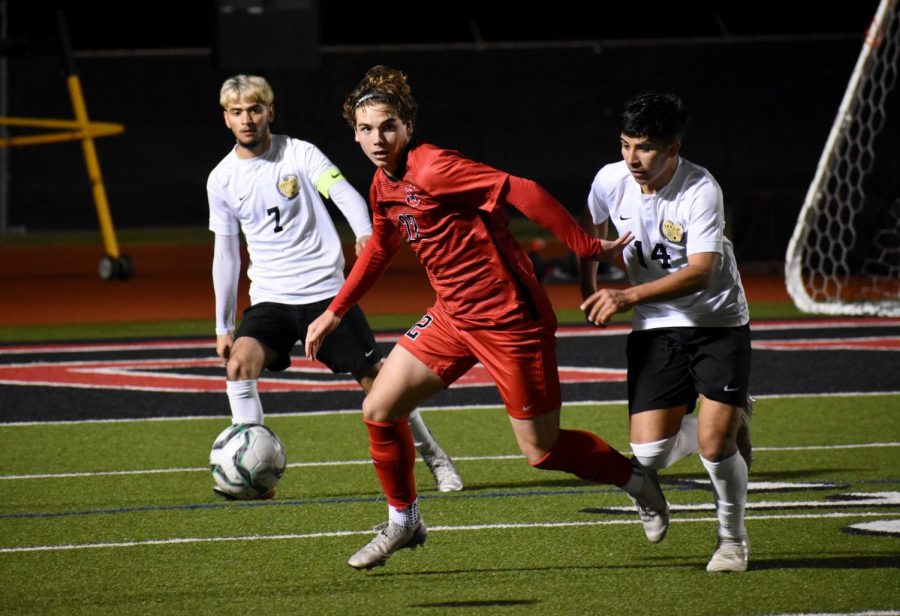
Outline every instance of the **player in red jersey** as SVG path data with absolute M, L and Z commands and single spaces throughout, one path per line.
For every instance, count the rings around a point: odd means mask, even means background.
M 429 396 L 449 386 L 477 362 L 484 364 L 501 393 L 519 446 L 529 464 L 539 469 L 568 471 L 584 479 L 621 486 L 637 503 L 648 539 L 656 543 L 664 537 L 668 524 L 668 505 L 653 477 L 592 433 L 560 429 L 561 397 L 555 350 L 556 319 L 549 299 L 535 276 L 529 257 L 507 230 L 506 206 L 511 205 L 555 234 L 582 258 L 598 257 L 601 253 L 621 250 L 631 239 L 629 233 L 615 241 L 591 239 L 562 205 L 533 181 L 513 176 L 450 151 L 412 139 L 417 106 L 403 72 L 377 65 L 369 71 L 344 102 L 344 115 L 364 153 L 377 166 L 369 194 L 373 218 L 373 234 L 331 306 L 308 327 L 305 352 L 314 358 L 325 336 L 338 326 L 344 313 L 377 282 L 404 240 L 421 260 L 437 296 L 434 306 L 398 340 L 362 406 L 375 469 L 389 504 L 389 519 L 375 538 L 349 559 L 349 565 L 360 570 L 382 565 L 394 551 L 424 544 L 427 532 L 419 513 L 413 470 L 415 453 L 405 416 Z

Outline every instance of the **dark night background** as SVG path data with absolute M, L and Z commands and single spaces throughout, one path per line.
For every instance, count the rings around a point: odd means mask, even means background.
M 876 0 L 840 0 L 829 5 L 810 0 L 784 0 L 614 3 L 585 0 L 562 0 L 540 4 L 544 10 L 526 10 L 519 8 L 527 3 L 460 1 L 436 4 L 425 13 L 422 3 L 403 2 L 384 4 L 353 1 L 303 0 L 192 1 L 148 5 L 90 0 L 57 3 L 8 1 L 9 30 L 12 37 L 41 37 L 45 19 L 51 21 L 56 7 L 65 10 L 75 50 L 212 47 L 216 44 L 217 9 L 223 5 L 309 8 L 317 17 L 321 45 L 349 45 L 526 41 L 561 41 L 611 39 L 662 39 L 700 37 L 726 37 L 840 33 L 861 34 L 870 23 L 878 4 Z
M 499 168 L 540 181 L 574 212 L 580 210 L 595 171 L 618 158 L 617 119 L 623 99 L 646 89 L 680 93 L 691 110 L 692 122 L 682 150 L 686 158 L 709 168 L 723 187 L 731 235 L 742 260 L 779 261 L 782 255 L 877 4 L 875 0 L 836 2 L 745 2 L 619 3 L 558 0 L 541 11 L 521 9 L 521 3 L 496 3 L 488 15 L 485 2 L 436 3 L 426 16 L 417 2 L 388 4 L 302 0 L 224 1 L 153 4 L 122 3 L 102 10 L 100 2 L 62 3 L 91 119 L 124 123 L 125 134 L 96 141 L 114 219 L 119 227 L 206 225 L 205 176 L 230 147 L 216 99 L 222 79 L 236 72 L 262 72 L 274 83 L 278 116 L 273 129 L 316 143 L 364 194 L 372 172 L 339 114 L 343 98 L 370 66 L 381 62 L 407 71 L 420 107 L 418 134 Z M 91 195 L 77 143 L 10 149 L 10 225 L 28 230 L 95 229 Z M 58 41 L 53 3 L 6 2 L 7 116 L 72 117 Z M 265 6 L 264 16 L 250 17 L 243 8 L 251 3 Z M 224 5 L 237 7 L 228 17 L 218 10 Z

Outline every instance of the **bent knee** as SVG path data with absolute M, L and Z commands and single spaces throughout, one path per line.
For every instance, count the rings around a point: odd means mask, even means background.
M 718 462 L 728 457 L 737 451 L 737 447 L 736 442 L 725 440 L 719 440 L 712 442 L 705 442 L 701 443 L 699 453 L 703 458 L 712 462 Z
M 226 373 L 227 379 L 231 381 L 248 380 L 255 379 L 259 377 L 262 371 L 262 367 L 256 362 L 250 361 L 245 357 L 240 355 L 230 357 L 226 365 Z
M 371 395 L 367 395 L 363 401 L 362 410 L 364 419 L 376 422 L 386 422 L 394 419 L 391 415 L 390 410 L 385 404 L 379 404 L 377 400 Z

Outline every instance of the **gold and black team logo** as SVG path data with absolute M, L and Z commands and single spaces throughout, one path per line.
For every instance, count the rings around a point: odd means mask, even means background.
M 280 193 L 287 199 L 292 199 L 298 195 L 299 191 L 299 178 L 295 175 L 291 174 L 282 177 L 277 186 Z
M 684 228 L 678 223 L 668 220 L 663 220 L 660 225 L 660 231 L 661 235 L 671 242 L 676 244 L 680 244 L 684 243 L 685 237 Z

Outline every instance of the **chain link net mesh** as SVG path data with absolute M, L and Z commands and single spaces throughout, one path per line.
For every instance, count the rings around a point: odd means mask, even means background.
M 788 288 L 800 308 L 807 311 L 835 314 L 868 314 L 900 316 L 900 146 L 900 10 L 900 1 L 892 0 L 888 4 L 881 28 L 869 33 L 871 50 L 850 105 L 841 122 L 823 173 L 817 173 L 818 186 L 811 189 L 788 252 Z

